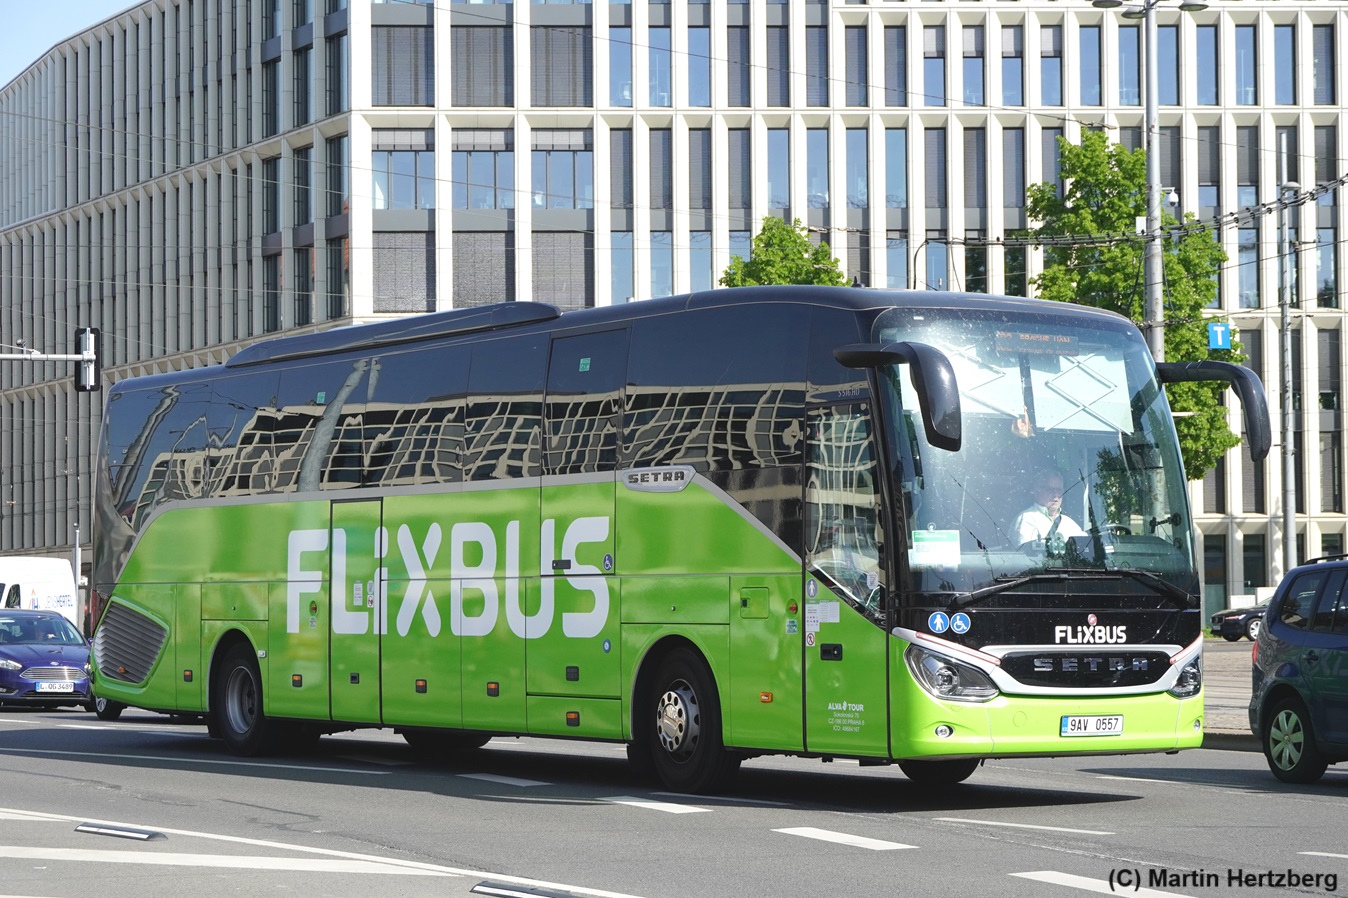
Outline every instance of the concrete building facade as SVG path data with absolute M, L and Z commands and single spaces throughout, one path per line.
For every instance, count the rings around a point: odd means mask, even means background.
M 1025 186 L 1059 178 L 1057 140 L 1099 127 L 1130 148 L 1142 145 L 1146 54 L 1154 52 L 1160 72 L 1158 149 L 1162 184 L 1175 212 L 1217 222 L 1228 257 L 1213 314 L 1231 318 L 1279 416 L 1279 146 L 1289 147 L 1289 178 L 1305 189 L 1340 179 L 1348 6 L 1327 2 L 1213 0 L 1200 12 L 1159 0 L 1157 46 L 1148 49 L 1140 21 L 1082 0 L 1012 0 L 558 3 L 371 2 L 367 0 L 146 0 L 50 48 L 0 92 L 0 344 L 68 353 L 76 326 L 101 328 L 107 379 L 219 362 L 259 337 L 504 300 L 538 300 L 570 309 L 710 288 L 768 214 L 799 219 L 832 247 L 848 276 L 864 286 L 960 289 L 1030 295 L 1042 252 L 995 242 L 1026 227 Z M 1293 365 L 1298 540 L 1302 557 L 1344 551 L 1344 213 L 1337 188 L 1306 193 L 1294 208 Z M 89 480 L 103 397 L 74 393 L 68 364 L 9 362 L 0 367 L 0 552 L 65 553 L 89 536 Z M 1208 608 L 1275 582 L 1283 570 L 1279 449 L 1259 464 L 1239 447 L 1191 491 L 1203 543 Z

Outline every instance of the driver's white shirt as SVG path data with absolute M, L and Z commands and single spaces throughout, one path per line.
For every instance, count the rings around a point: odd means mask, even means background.
M 1046 507 L 1034 504 L 1018 515 L 1011 530 L 1013 544 L 1018 546 L 1032 541 L 1045 539 L 1053 525 L 1053 520 Z M 1085 532 L 1073 519 L 1061 512 L 1055 535 L 1064 538 L 1086 536 Z

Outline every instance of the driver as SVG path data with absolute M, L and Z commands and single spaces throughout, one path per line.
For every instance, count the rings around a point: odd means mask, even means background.
M 1037 473 L 1032 484 L 1031 492 L 1032 504 L 1017 516 L 1011 530 L 1011 541 L 1013 545 L 1020 546 L 1038 541 L 1050 542 L 1086 535 L 1084 530 L 1069 516 L 1062 512 L 1063 478 L 1059 471 L 1047 469 Z

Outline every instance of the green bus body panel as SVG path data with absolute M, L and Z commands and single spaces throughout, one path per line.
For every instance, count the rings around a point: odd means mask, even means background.
M 886 673 L 886 633 L 864 618 L 855 608 L 828 593 L 822 582 L 810 580 L 806 593 L 815 592 L 818 597 L 805 599 L 805 692 L 806 746 L 809 752 L 887 756 L 889 747 L 888 677 Z M 839 656 L 830 658 L 830 649 Z
M 245 621 L 264 621 L 268 619 L 269 588 L 267 583 L 245 582 L 227 583 L 206 583 L 201 586 L 201 620 Z
M 729 624 L 731 614 L 728 601 L 730 593 L 730 578 L 723 576 L 685 576 L 642 577 L 630 576 L 622 578 L 622 623 L 701 624 Z
M 793 571 L 799 576 L 800 564 L 703 483 L 694 481 L 681 491 L 668 493 L 640 492 L 621 487 L 617 488 L 615 557 L 619 570 L 625 574 L 658 575 L 686 575 L 690 572 L 743 573 L 784 573 Z
M 622 703 L 616 699 L 580 698 L 530 695 L 527 700 L 529 732 L 536 735 L 567 736 L 592 739 L 619 740 L 623 738 Z M 568 714 L 575 714 L 573 718 L 568 719 Z
M 801 572 L 774 576 L 739 576 L 731 578 L 729 592 L 730 628 L 730 677 L 723 679 L 721 700 L 729 722 L 725 737 L 726 744 L 783 751 L 804 751 L 802 707 L 802 658 L 803 634 L 800 622 Z M 798 612 L 792 615 L 787 608 L 794 601 Z
M 331 528 L 328 557 L 329 564 L 328 593 L 331 622 L 329 658 L 330 662 L 331 716 L 335 719 L 366 723 L 381 723 L 380 629 L 382 609 L 377 599 L 380 594 L 379 543 L 382 521 L 380 499 L 360 501 L 334 501 L 331 505 Z

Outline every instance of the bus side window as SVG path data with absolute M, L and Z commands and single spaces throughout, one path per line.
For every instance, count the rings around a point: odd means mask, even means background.
M 9 608 L 19 608 L 21 604 L 21 596 L 20 585 L 16 583 L 10 586 L 6 596 L 4 607 Z

